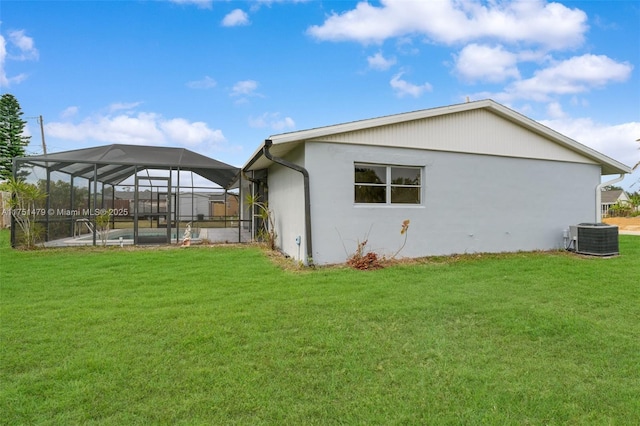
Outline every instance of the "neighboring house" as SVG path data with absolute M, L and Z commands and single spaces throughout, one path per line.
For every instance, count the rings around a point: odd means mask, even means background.
M 236 194 L 231 193 L 209 192 L 186 192 L 180 194 L 180 211 L 182 217 L 188 217 L 199 218 L 197 220 L 217 218 L 221 219 L 227 217 L 238 216 L 238 198 Z
M 238 216 L 238 194 L 227 192 L 208 192 L 184 191 L 179 194 L 180 203 L 179 207 L 180 219 L 186 221 Z M 155 193 L 145 190 L 138 193 L 138 213 L 143 216 L 147 213 L 167 212 L 167 193 Z M 115 209 L 127 209 L 133 216 L 135 192 L 118 190 L 115 194 L 113 203 Z M 172 216 L 175 216 L 175 206 L 176 194 L 172 196 Z
M 626 205 L 631 207 L 631 201 L 625 191 L 621 190 L 611 190 L 607 191 L 602 191 L 601 196 L 601 213 L 603 218 L 609 216 L 609 210 L 615 205 Z
M 239 205 L 238 194 L 228 192 L 225 194 L 212 194 L 210 198 L 210 216 L 215 218 L 236 217 L 239 215 Z
M 563 233 L 569 226 L 587 222 L 600 222 L 600 188 L 617 180 L 601 183 L 601 175 L 624 175 L 630 168 L 491 100 L 484 100 L 271 136 L 244 166 L 243 171 L 254 183 L 252 190 L 264 195 L 274 216 L 278 245 L 283 252 L 306 263 L 327 264 L 344 262 L 356 249 L 358 243 L 367 240 L 367 248 L 380 254 L 392 255 L 402 245 L 401 223 L 410 219 L 407 243 L 400 255 L 406 257 L 481 252 L 502 252 L 556 249 L 564 246 Z

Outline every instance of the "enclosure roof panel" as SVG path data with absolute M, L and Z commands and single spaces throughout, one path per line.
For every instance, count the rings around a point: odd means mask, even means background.
M 16 163 L 33 165 L 46 168 L 50 171 L 58 171 L 77 177 L 92 179 L 96 173 L 100 182 L 111 184 L 117 184 L 123 181 L 138 171 L 146 169 L 191 171 L 219 185 L 224 188 L 228 188 L 235 180 L 239 172 L 238 168 L 183 148 L 114 144 L 35 156 L 20 157 L 16 159 Z

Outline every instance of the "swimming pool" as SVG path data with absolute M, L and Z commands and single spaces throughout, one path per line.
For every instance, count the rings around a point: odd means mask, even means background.
M 138 230 L 138 243 L 157 244 L 166 244 L 166 239 L 167 233 L 166 229 L 156 228 L 142 228 Z M 134 245 L 134 234 L 133 229 L 116 229 L 108 231 L 106 245 Z M 78 237 L 65 239 L 62 245 L 71 246 L 93 245 L 93 234 L 85 234 Z M 171 243 L 175 244 L 182 241 L 184 233 L 180 231 L 179 238 L 176 238 L 176 230 L 171 230 Z M 198 230 L 192 230 L 191 237 L 191 244 L 197 244 L 201 242 Z M 98 234 L 96 237 L 96 244 L 101 246 L 102 240 Z

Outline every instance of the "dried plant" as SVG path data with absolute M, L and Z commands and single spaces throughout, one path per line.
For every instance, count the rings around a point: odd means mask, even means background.
M 405 246 L 407 241 L 409 225 L 411 220 L 407 219 L 402 222 L 402 224 L 400 234 L 404 236 L 404 240 L 401 246 L 392 257 L 392 259 L 395 259 L 396 257 Z
M 260 197 L 257 195 L 247 194 L 245 201 L 248 206 L 255 209 L 254 213 L 261 221 L 261 226 L 257 231 L 258 239 L 266 242 L 271 250 L 276 250 L 276 242 L 277 234 L 275 230 L 275 221 L 273 212 L 270 210 L 266 201 L 260 201 Z
M 378 256 L 375 252 L 371 252 L 366 249 L 366 246 L 369 240 L 365 240 L 358 243 L 356 251 L 347 261 L 348 265 L 356 269 L 363 270 L 381 269 L 383 266 Z

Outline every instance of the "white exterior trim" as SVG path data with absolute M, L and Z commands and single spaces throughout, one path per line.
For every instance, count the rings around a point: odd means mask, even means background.
M 602 175 L 625 173 L 632 172 L 629 167 L 567 137 L 492 100 L 482 100 L 472 102 L 381 117 L 275 135 L 269 138 L 273 143 L 271 151 L 274 155 L 283 156 L 300 143 L 307 141 L 361 144 L 402 148 L 415 148 L 433 150 L 470 153 L 597 164 L 601 165 Z M 526 138 L 524 142 L 513 146 L 513 139 L 504 135 L 496 142 L 492 137 L 492 129 L 488 122 L 495 122 L 496 115 L 514 124 L 509 132 Z M 245 165 L 245 169 L 256 169 L 268 167 L 269 161 L 261 157 L 261 146 Z M 469 119 L 473 125 L 473 134 L 452 134 L 450 129 L 469 130 Z M 548 141 L 543 147 L 539 137 L 536 144 L 526 143 L 534 139 L 532 133 Z M 443 137 L 422 137 L 425 132 L 429 135 L 439 134 Z M 390 132 L 398 132 L 398 137 L 389 139 Z M 465 126 L 455 125 L 465 120 Z M 481 138 L 477 137 L 476 131 L 480 132 Z M 446 136 L 441 132 L 446 129 Z

